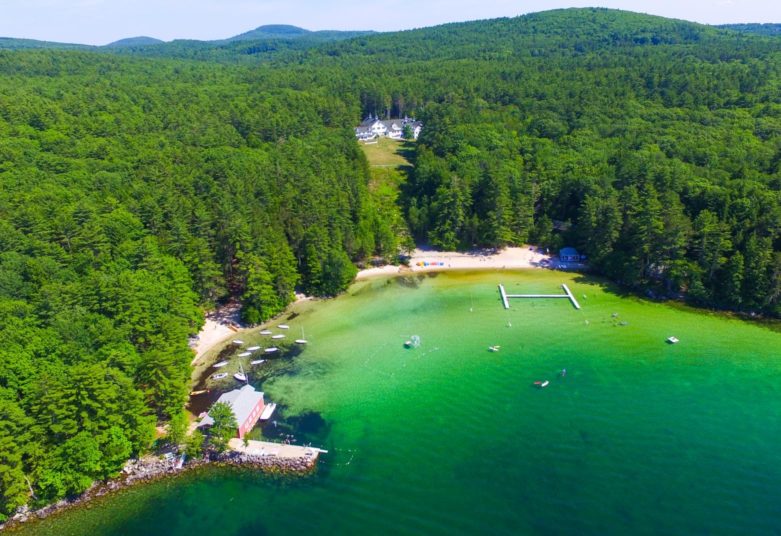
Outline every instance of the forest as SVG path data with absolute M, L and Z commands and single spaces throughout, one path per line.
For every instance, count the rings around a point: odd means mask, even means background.
M 280 313 L 298 290 L 321 297 L 339 294 L 353 280 L 357 263 L 376 257 L 394 261 L 407 235 L 440 248 L 500 247 L 530 242 L 553 248 L 572 244 L 587 254 L 593 269 L 634 290 L 681 297 L 702 306 L 781 317 L 781 49 L 777 38 L 612 10 L 576 9 L 330 41 L 251 40 L 213 46 L 187 45 L 90 50 L 0 50 L 0 406 L 0 521 L 22 504 L 40 505 L 84 491 L 92 482 L 116 476 L 127 459 L 151 448 L 157 425 L 177 434 L 182 429 L 192 353 L 186 342 L 203 323 L 204 311 L 228 299 L 241 300 L 244 320 L 252 325 Z M 352 130 L 368 114 L 418 117 L 425 125 L 397 204 L 385 189 L 372 189 L 370 170 Z

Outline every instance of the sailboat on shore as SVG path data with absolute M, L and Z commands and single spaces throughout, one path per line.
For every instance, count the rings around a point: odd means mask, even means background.
M 235 373 L 234 376 L 235 379 L 242 382 L 248 382 L 248 380 L 246 375 L 243 369 L 243 367 L 240 363 L 240 372 Z
M 308 341 L 306 339 L 304 333 L 304 329 L 302 325 L 301 332 L 301 338 L 295 340 L 295 343 L 300 344 L 307 344 Z

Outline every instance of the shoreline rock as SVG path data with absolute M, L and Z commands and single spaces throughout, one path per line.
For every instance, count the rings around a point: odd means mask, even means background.
M 316 458 L 305 457 L 297 458 L 279 458 L 272 456 L 255 456 L 229 451 L 222 454 L 213 453 L 203 458 L 188 460 L 182 467 L 178 467 L 179 458 L 175 457 L 168 459 L 149 456 L 128 461 L 119 476 L 104 482 L 96 482 L 79 496 L 61 500 L 33 511 L 27 506 L 20 507 L 12 517 L 0 526 L 0 530 L 14 528 L 26 522 L 45 519 L 53 515 L 58 514 L 100 498 L 137 485 L 155 482 L 170 477 L 183 475 L 195 469 L 211 466 L 229 466 L 247 469 L 256 469 L 270 474 L 303 475 L 310 474 L 316 467 Z

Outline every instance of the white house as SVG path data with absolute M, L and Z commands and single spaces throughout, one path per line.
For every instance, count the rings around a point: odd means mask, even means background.
M 401 119 L 381 120 L 370 116 L 355 129 L 357 139 L 361 141 L 367 141 L 382 137 L 386 137 L 397 140 L 402 139 L 405 126 L 409 125 L 412 129 L 413 135 L 413 139 L 417 139 L 422 129 L 422 123 L 413 119 L 407 118 Z

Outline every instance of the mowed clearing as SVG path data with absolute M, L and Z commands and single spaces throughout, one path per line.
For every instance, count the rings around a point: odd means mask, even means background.
M 360 144 L 364 152 L 371 167 L 377 167 L 400 168 L 411 165 L 408 157 L 413 149 L 412 143 L 386 138 L 380 138 L 372 142 L 366 143 L 361 142 Z

